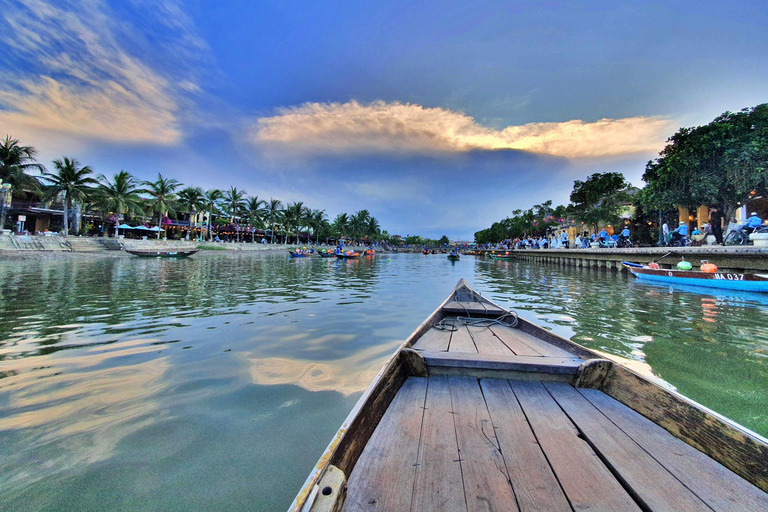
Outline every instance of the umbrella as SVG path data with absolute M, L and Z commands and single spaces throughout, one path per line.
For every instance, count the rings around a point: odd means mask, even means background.
M 125 223 L 122 224 L 115 227 L 115 236 L 117 237 L 119 234 L 119 229 L 131 229 L 133 228 Z
M 133 228 L 131 229 L 141 230 L 145 230 L 149 231 L 151 229 L 141 225 Z
M 154 231 L 157 232 L 157 237 L 159 240 L 160 232 L 163 231 L 164 231 L 164 229 L 157 226 L 153 226 L 155 227 L 149 228 L 150 231 Z

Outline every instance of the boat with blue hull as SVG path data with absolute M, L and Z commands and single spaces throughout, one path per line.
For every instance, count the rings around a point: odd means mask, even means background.
M 723 289 L 768 293 L 768 274 L 761 274 L 726 272 L 707 272 L 686 270 L 653 268 L 649 266 L 630 262 L 622 262 L 625 268 L 638 278 L 647 281 L 689 285 Z

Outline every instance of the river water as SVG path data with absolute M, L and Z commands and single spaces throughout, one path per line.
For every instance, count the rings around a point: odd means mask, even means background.
M 215 252 L 177 260 L 104 257 L 0 260 L 0 510 L 285 510 L 330 439 L 385 360 L 448 295 L 461 277 L 490 299 L 585 346 L 644 363 L 682 393 L 761 434 L 768 435 L 768 296 L 646 285 L 627 275 L 597 270 L 483 260 L 468 256 L 453 264 L 442 255 L 381 254 L 357 262 Z

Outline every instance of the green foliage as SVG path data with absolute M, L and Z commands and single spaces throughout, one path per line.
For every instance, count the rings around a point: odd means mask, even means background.
M 69 233 L 68 212 L 74 203 L 85 203 L 94 193 L 92 186 L 99 183 L 91 177 L 92 171 L 88 166 L 80 167 L 80 163 L 74 158 L 63 157 L 63 159 L 58 159 L 53 161 L 55 173 L 44 171 L 41 178 L 50 184 L 44 188 L 44 199 L 53 200 L 63 196 L 63 223 L 65 236 Z
M 576 219 L 590 225 L 597 225 L 602 222 L 615 224 L 619 222 L 619 213 L 622 205 L 628 203 L 631 199 L 627 191 L 631 187 L 621 173 L 595 173 L 584 182 L 576 180 L 570 198 L 572 205 L 569 210 L 572 216 Z
M 138 187 L 138 184 L 133 176 L 125 171 L 122 170 L 113 176 L 112 182 L 103 174 L 98 176 L 99 185 L 96 190 L 93 198 L 95 207 L 105 212 L 113 212 L 119 216 L 129 214 L 141 214 L 143 210 L 143 202 L 139 194 L 144 191 Z
M 447 236 L 445 235 L 443 235 L 438 242 L 438 244 L 442 245 L 446 245 L 450 243 L 450 242 Z
M 182 184 L 172 178 L 165 178 L 158 172 L 158 178 L 155 182 L 145 181 L 144 183 L 148 188 L 144 191 L 152 197 L 148 202 L 148 213 L 153 216 L 157 214 L 157 223 L 158 227 L 162 221 L 162 216 L 167 215 L 175 215 L 175 208 L 178 208 L 177 198 L 174 192 Z
M 648 162 L 643 179 L 647 184 L 640 197 L 643 205 L 648 209 L 662 210 L 671 208 L 675 205 L 696 206 L 701 204 L 721 206 L 729 217 L 739 202 L 747 202 L 753 191 L 764 196 L 768 190 L 768 104 L 762 104 L 736 113 L 726 112 L 707 125 L 693 128 L 682 128 L 668 140 L 667 145 L 656 160 Z
M 5 183 L 11 183 L 13 191 L 26 189 L 36 193 L 40 191 L 40 182 L 34 177 L 26 173 L 35 170 L 41 172 L 46 172 L 45 167 L 35 161 L 37 153 L 36 149 L 30 146 L 20 146 L 18 139 L 13 139 L 8 134 L 5 139 L 0 145 L 0 178 Z

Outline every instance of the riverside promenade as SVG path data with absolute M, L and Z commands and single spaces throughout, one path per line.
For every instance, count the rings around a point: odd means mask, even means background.
M 703 260 L 714 264 L 724 271 L 744 273 L 768 272 L 768 247 L 738 246 L 702 246 L 698 247 L 664 247 L 617 249 L 605 248 L 575 249 L 546 249 L 510 250 L 509 254 L 514 254 L 518 260 L 532 263 L 584 267 L 602 268 L 610 270 L 626 271 L 621 262 L 628 261 L 643 264 L 656 260 L 661 268 L 672 268 L 683 258 L 691 263 L 694 269 L 698 270 Z M 667 253 L 672 253 L 663 258 Z

